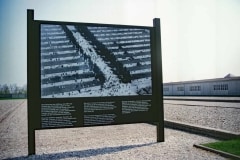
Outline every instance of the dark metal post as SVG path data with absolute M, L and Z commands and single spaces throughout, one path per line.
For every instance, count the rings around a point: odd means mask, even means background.
M 32 56 L 34 56 L 34 49 L 33 51 L 34 45 L 33 41 L 34 29 L 34 11 L 32 10 L 27 10 L 27 90 L 28 104 L 27 108 L 28 122 L 28 154 L 30 155 L 35 154 L 35 131 L 34 112 L 34 107 L 33 109 L 34 104 L 34 100 L 32 92 L 32 82 L 33 80 L 30 75 L 34 70 L 29 66 L 34 66 L 30 64 L 34 63 L 35 62 L 30 60 L 32 60 Z
M 157 73 L 156 72 L 157 77 L 157 81 L 156 85 L 158 93 L 157 94 L 155 99 L 158 110 L 158 119 L 159 121 L 157 123 L 157 142 L 164 142 L 164 121 L 163 98 L 163 94 L 162 75 L 162 61 L 161 42 L 161 35 L 160 24 L 160 20 L 159 18 L 155 18 L 153 21 L 154 31 L 155 42 L 154 49 L 155 51 L 156 65 L 155 65 Z

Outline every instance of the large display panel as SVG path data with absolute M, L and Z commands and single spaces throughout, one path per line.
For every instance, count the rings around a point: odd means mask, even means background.
M 119 27 L 115 26 L 107 27 L 101 27 L 101 25 L 82 25 L 80 24 L 72 25 L 40 24 L 41 40 L 41 98 L 56 98 L 83 97 L 123 96 L 136 95 L 152 95 L 151 56 L 150 29 L 146 28 Z
M 28 126 L 29 154 L 35 154 L 35 130 L 40 129 L 44 129 L 109 125 L 148 122 L 157 124 L 157 142 L 164 141 L 163 124 L 162 76 L 161 56 L 160 23 L 159 19 L 154 19 L 154 27 L 122 25 L 86 23 L 64 22 L 34 20 L 33 11 L 28 9 L 28 99 Z

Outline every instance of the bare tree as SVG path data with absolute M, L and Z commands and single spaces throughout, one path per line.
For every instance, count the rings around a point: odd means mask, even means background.
M 17 86 L 17 84 L 8 84 L 10 85 L 6 84 L 0 84 L 0 94 L 26 94 L 27 92 L 27 86 L 26 84 L 21 87 Z
M 7 84 L 4 84 L 2 87 L 2 94 L 10 94 L 10 92 L 9 88 Z

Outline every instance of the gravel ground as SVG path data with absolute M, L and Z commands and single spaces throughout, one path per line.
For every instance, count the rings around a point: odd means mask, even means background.
M 187 123 L 192 124 L 209 127 L 213 128 L 220 129 L 237 133 L 240 133 L 240 103 L 236 103 L 216 102 L 212 102 L 190 101 L 184 101 L 168 100 L 164 100 L 164 115 L 166 120 L 170 120 Z
M 1 108 L 10 102 L 10 107 L 19 106 L 7 114 L 0 124 L 0 159 L 79 159 L 135 159 L 172 159 L 170 160 L 179 159 L 220 159 L 226 159 L 218 155 L 199 149 L 193 147 L 193 144 L 198 144 L 216 141 L 215 139 L 170 129 L 165 129 L 165 142 L 160 143 L 156 143 L 156 127 L 152 125 L 143 123 L 139 124 L 118 125 L 112 126 L 76 128 L 64 129 L 40 130 L 36 131 L 36 155 L 27 156 L 27 100 L 15 100 L 14 102 L 10 101 L 6 103 L 4 101 L 0 101 L 0 106 Z

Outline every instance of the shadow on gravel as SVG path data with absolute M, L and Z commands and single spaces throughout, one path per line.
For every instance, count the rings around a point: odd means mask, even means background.
M 23 156 L 12 158 L 8 158 L 3 160 L 21 160 L 38 159 L 46 159 L 57 160 L 67 158 L 85 158 L 93 156 L 108 154 L 110 154 L 112 153 L 126 150 L 140 147 L 149 146 L 153 144 L 155 144 L 158 142 L 152 142 L 154 143 L 141 144 L 135 145 L 131 145 L 112 147 L 108 147 L 95 149 L 91 149 L 79 151 L 74 151 L 57 153 L 53 153 L 38 155 Z

